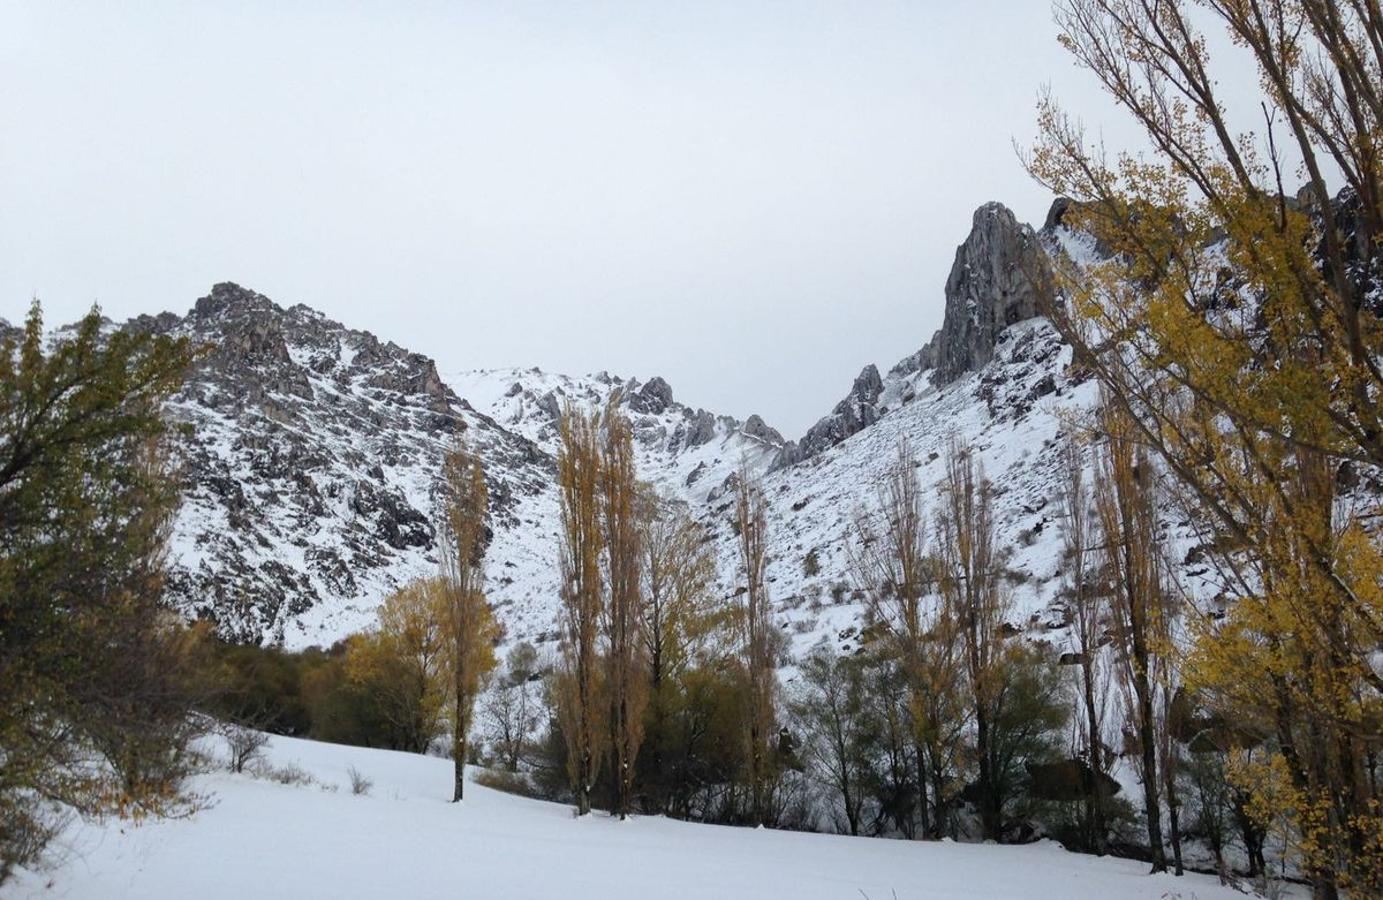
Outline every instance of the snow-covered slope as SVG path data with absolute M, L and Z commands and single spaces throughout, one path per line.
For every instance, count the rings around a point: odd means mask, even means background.
M 721 487 L 742 461 L 755 471 L 762 471 L 782 452 L 785 443 L 781 435 L 756 415 L 743 422 L 676 402 L 671 387 L 659 376 L 644 383 L 603 373 L 584 377 L 548 374 L 536 369 L 496 369 L 448 373 L 443 376 L 456 393 L 504 427 L 525 437 L 555 457 L 559 446 L 558 421 L 565 406 L 603 408 L 616 393 L 633 426 L 640 476 L 666 494 L 698 505 Z
M 634 424 L 640 476 L 686 504 L 716 534 L 726 594 L 734 592 L 733 474 L 742 463 L 764 478 L 772 533 L 768 577 L 779 620 L 797 652 L 825 639 L 850 647 L 862 622 L 850 581 L 848 549 L 856 509 L 872 504 L 879 479 L 904 440 L 910 445 L 925 489 L 939 481 L 947 445 L 955 438 L 975 447 L 996 490 L 996 538 L 1007 552 L 1017 625 L 1043 632 L 1065 621 L 1057 594 L 1056 441 L 1070 418 L 1093 406 L 1094 390 L 1068 373 L 1069 351 L 1038 313 L 1050 286 L 1049 254 L 1089 255 L 1093 250 L 1054 220 L 1036 233 L 995 203 L 979 208 L 945 287 L 946 315 L 942 330 L 885 373 L 868 366 L 837 405 L 799 441 L 786 441 L 757 415 L 743 422 L 684 404 L 664 380 L 550 374 L 535 369 L 453 370 L 299 306 L 284 308 L 238 285 L 219 284 L 185 316 L 142 317 L 131 326 L 187 335 L 211 348 L 171 408 L 192 431 L 181 443 L 186 502 L 175 527 L 171 586 L 187 613 L 214 618 L 222 632 L 239 640 L 325 645 L 371 622 L 375 606 L 393 585 L 436 569 L 437 480 L 442 450 L 462 431 L 486 461 L 494 507 L 487 585 L 508 639 L 549 643 L 556 639 L 558 511 L 554 480 L 558 417 L 567 405 L 604 406 L 615 395 Z M 803 563 L 811 553 L 819 564 L 811 575 Z
M 654 817 L 620 822 L 600 814 L 577 820 L 568 807 L 502 794 L 471 783 L 463 804 L 450 804 L 450 762 L 443 759 L 273 737 L 265 759 L 272 769 L 295 768 L 312 781 L 298 784 L 220 772 L 196 777 L 192 786 L 206 796 L 208 807 L 189 819 L 145 823 L 82 824 L 63 833 L 65 857 L 51 873 L 22 872 L 7 897 L 118 900 L 125 898 L 381 898 L 601 898 L 755 898 L 915 900 L 926 898 L 1109 900 L 1225 900 L 1243 896 L 1205 876 L 1148 876 L 1144 863 L 1066 853 L 1054 842 L 1017 846 L 910 842 L 693 824 Z M 353 768 L 374 783 L 367 795 L 351 794 L 349 771 Z
M 179 443 L 178 462 L 186 493 L 172 536 L 170 590 L 188 615 L 211 617 L 225 635 L 241 640 L 322 646 L 371 623 L 383 595 L 407 578 L 436 572 L 435 533 L 439 461 L 460 431 L 488 463 L 493 511 L 493 596 L 519 619 L 548 589 L 533 580 L 549 566 L 546 530 L 556 514 L 551 493 L 552 459 L 530 442 L 471 409 L 442 383 L 431 360 L 334 322 L 301 305 L 287 309 L 233 284 L 220 284 L 184 317 L 166 314 L 131 324 L 187 337 L 207 349 L 170 409 L 186 433 Z
M 922 373 L 887 379 L 881 405 L 887 408 L 876 423 L 810 459 L 767 475 L 764 480 L 774 552 L 769 570 L 770 590 L 796 653 L 825 638 L 850 649 L 864 613 L 851 583 L 849 545 L 855 539 L 856 512 L 874 508 L 879 482 L 897 457 L 899 443 L 906 441 L 929 503 L 943 475 L 945 456 L 952 439 L 975 449 L 986 476 L 995 484 L 995 545 L 1008 555 L 1009 584 L 1019 625 L 1039 632 L 1063 626 L 1065 619 L 1057 598 L 1060 540 L 1056 509 L 1060 466 L 1058 438 L 1071 417 L 1091 408 L 1095 386 L 1073 382 L 1065 370 L 1070 351 L 1044 319 L 1030 319 L 1009 328 L 1001 336 L 990 364 L 939 389 Z M 732 511 L 723 507 L 709 510 L 718 532 L 723 562 L 732 566 L 735 552 L 728 518 Z M 806 557 L 815 553 L 818 573 L 807 575 Z

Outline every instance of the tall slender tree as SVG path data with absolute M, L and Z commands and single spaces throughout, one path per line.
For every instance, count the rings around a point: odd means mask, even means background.
M 653 495 L 645 497 L 644 582 L 641 631 L 647 663 L 649 699 L 646 769 L 651 773 L 648 786 L 655 809 L 666 809 L 669 799 L 667 788 L 672 774 L 663 748 L 671 743 L 672 716 L 682 700 L 683 678 L 703 651 L 723 617 L 716 614 L 713 590 L 716 579 L 716 562 L 704 529 L 678 504 Z
M 1137 446 L 1128 420 L 1116 407 L 1106 406 L 1101 419 L 1105 440 L 1104 451 L 1095 484 L 1095 500 L 1101 527 L 1103 558 L 1113 588 L 1111 605 L 1125 691 L 1127 719 L 1135 731 L 1147 831 L 1154 873 L 1167 869 L 1161 822 L 1158 709 L 1160 701 L 1162 654 L 1169 651 L 1164 639 L 1169 611 L 1161 562 L 1152 466 Z
M 484 557 L 487 540 L 488 493 L 482 461 L 459 437 L 455 446 L 444 456 L 443 471 L 446 505 L 441 553 L 443 582 L 438 613 L 442 629 L 454 769 L 453 803 L 463 799 L 465 766 L 476 697 L 480 693 L 485 679 L 497 664 L 492 644 L 497 636 L 497 626 L 484 593 Z
M 1103 733 L 1108 693 L 1108 667 L 1103 664 L 1102 650 L 1107 613 L 1107 596 L 1098 574 L 1096 527 L 1092 512 L 1092 500 L 1082 444 L 1069 434 L 1062 449 L 1063 480 L 1061 496 L 1061 530 L 1063 541 L 1063 579 L 1070 606 L 1073 648 L 1078 657 L 1081 742 L 1082 754 L 1091 774 L 1090 788 L 1085 798 L 1083 827 L 1086 845 L 1096 852 L 1103 852 L 1107 834 L 1105 816 L 1108 797 L 1104 795 L 1108 767 Z
M 600 429 L 598 413 L 587 413 L 567 407 L 560 422 L 561 445 L 557 460 L 562 532 L 559 556 L 563 626 L 563 668 L 557 681 L 558 705 L 562 733 L 567 745 L 567 765 L 578 816 L 591 811 L 591 797 L 603 755 L 602 724 L 603 687 L 598 644 L 603 607 L 603 585 L 601 562 L 605 547 L 601 515 Z
M 643 714 L 648 698 L 644 639 L 641 633 L 643 540 L 642 503 L 638 484 L 630 423 L 618 406 L 619 394 L 613 394 L 605 412 L 600 468 L 601 502 L 609 602 L 604 605 L 608 694 L 614 792 L 612 812 L 623 820 L 630 813 L 636 763 L 643 736 Z
M 746 464 L 742 462 L 738 474 L 735 526 L 737 530 L 743 602 L 740 611 L 747 693 L 745 721 L 751 825 L 762 825 L 767 817 L 767 795 L 770 770 L 769 744 L 776 718 L 774 706 L 775 679 L 770 640 L 771 612 L 765 579 L 765 572 L 768 560 L 766 506 L 761 486 Z
M 983 838 L 997 841 L 1002 835 L 1003 799 L 997 777 L 999 749 L 994 739 L 994 717 L 1003 687 L 1005 598 L 1001 590 L 993 540 L 992 490 L 970 447 L 953 438 L 945 459 L 946 468 L 937 523 L 941 592 L 956 621 L 963 655 L 975 734 L 978 803 Z

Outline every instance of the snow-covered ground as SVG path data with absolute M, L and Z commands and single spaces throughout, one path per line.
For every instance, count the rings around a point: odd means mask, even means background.
M 1020 847 L 923 843 L 698 825 L 657 818 L 640 818 L 622 823 L 600 813 L 577 821 L 566 806 L 529 800 L 470 784 L 464 804 L 450 805 L 450 763 L 442 759 L 276 737 L 266 750 L 266 761 L 276 767 L 297 766 L 314 780 L 292 786 L 248 775 L 221 773 L 198 776 L 193 787 L 210 797 L 210 805 L 190 820 L 76 826 L 63 835 L 60 864 L 44 874 L 23 873 L 6 895 L 24 898 L 178 898 L 410 898 L 676 898 L 834 900 L 921 900 L 925 898 L 1108 900 L 1225 900 L 1244 896 L 1204 876 L 1148 876 L 1142 863 L 1066 853 L 1052 842 Z M 368 795 L 352 795 L 349 773 L 352 767 L 374 782 Z

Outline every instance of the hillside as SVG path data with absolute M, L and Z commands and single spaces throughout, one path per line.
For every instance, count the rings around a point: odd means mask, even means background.
M 691 406 L 660 377 L 570 376 L 529 369 L 467 370 L 444 365 L 298 306 L 286 307 L 236 284 L 219 284 L 185 316 L 142 317 L 128 326 L 182 334 L 209 348 L 171 410 L 190 430 L 180 447 L 186 498 L 173 535 L 171 590 L 187 615 L 213 618 L 222 634 L 239 641 L 324 646 L 371 622 L 375 605 L 394 585 L 435 570 L 436 479 L 443 449 L 462 431 L 485 459 L 493 500 L 488 588 L 509 640 L 555 641 L 557 501 L 552 484 L 559 417 L 565 405 L 603 405 L 616 394 L 634 425 L 640 476 L 689 506 L 717 538 L 725 592 L 734 592 L 735 551 L 729 526 L 734 471 L 743 463 L 765 479 L 772 539 L 769 581 L 778 621 L 798 652 L 826 638 L 849 648 L 862 611 L 851 589 L 848 555 L 855 513 L 872 501 L 878 476 L 905 440 L 917 460 L 924 488 L 940 479 L 940 459 L 953 437 L 975 446 L 996 491 L 996 537 L 1006 550 L 1018 625 L 1039 632 L 1061 626 L 1053 512 L 1057 439 L 1068 417 L 1091 407 L 1094 389 L 1068 374 L 1069 351 L 1037 312 L 1050 287 L 1049 254 L 1090 254 L 1083 239 L 1060 226 L 1060 203 L 1038 233 L 996 203 L 979 208 L 945 286 L 946 314 L 942 328 L 916 352 L 885 371 L 867 366 L 841 401 L 800 439 L 790 442 L 757 415 L 743 421 Z M 811 553 L 820 565 L 811 575 L 803 563 Z
M 1243 896 L 1206 876 L 1147 876 L 1145 863 L 1067 853 L 1051 841 L 1017 847 L 883 840 L 694 824 L 653 817 L 620 822 L 602 815 L 574 820 L 569 807 L 515 797 L 472 784 L 462 805 L 448 804 L 450 774 L 447 760 L 274 737 L 266 753 L 270 769 L 297 768 L 311 783 L 289 785 L 250 775 L 205 774 L 192 785 L 206 796 L 207 807 L 190 820 L 77 826 L 65 834 L 56 872 L 23 874 L 7 897 L 79 900 L 167 897 L 238 900 L 264 895 L 305 897 L 528 898 L 718 897 L 724 900 L 789 896 L 802 900 L 965 898 L 984 900 L 1059 898 L 1063 900 L 1218 900 Z M 348 771 L 351 766 L 374 782 L 368 795 L 352 795 Z

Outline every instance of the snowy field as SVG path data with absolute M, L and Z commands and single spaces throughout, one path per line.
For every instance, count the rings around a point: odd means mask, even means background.
M 297 766 L 314 781 L 291 786 L 248 775 L 212 774 L 197 777 L 194 789 L 210 796 L 210 806 L 188 821 L 74 827 L 61 840 L 63 858 L 50 872 L 24 874 L 4 892 L 7 897 L 244 900 L 248 898 L 575 898 L 676 898 L 832 900 L 920 900 L 924 898 L 1107 900 L 1211 900 L 1244 897 L 1206 876 L 1148 876 L 1142 863 L 1069 854 L 1050 843 L 1018 847 L 923 843 L 720 827 L 646 817 L 621 823 L 601 814 L 577 821 L 566 806 L 530 800 L 470 785 L 463 805 L 450 805 L 450 764 L 447 760 L 274 737 L 266 756 L 273 767 Z M 350 767 L 374 782 L 368 796 L 351 794 Z

